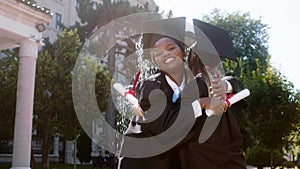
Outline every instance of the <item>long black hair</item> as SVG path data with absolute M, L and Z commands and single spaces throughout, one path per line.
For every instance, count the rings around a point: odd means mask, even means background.
M 209 76 L 205 67 L 205 66 L 198 55 L 191 49 L 190 49 L 188 54 L 187 63 L 189 68 L 195 77 L 200 76 L 202 77 L 208 86 L 210 86 L 210 81 Z

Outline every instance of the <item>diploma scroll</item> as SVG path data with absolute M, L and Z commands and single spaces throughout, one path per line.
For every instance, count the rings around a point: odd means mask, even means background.
M 231 97 L 225 100 L 226 104 L 230 107 L 233 103 L 234 104 L 239 101 L 245 98 L 250 95 L 250 91 L 247 89 L 245 89 L 235 94 Z M 206 112 L 207 116 L 211 116 L 215 113 L 211 110 L 206 110 Z
M 138 102 L 137 98 L 130 93 L 127 92 L 127 91 L 123 85 L 119 83 L 115 83 L 113 86 L 114 89 L 123 96 L 132 104 L 135 106 L 138 106 Z M 140 111 L 143 121 L 145 121 L 146 120 L 143 114 L 143 112 L 141 108 Z M 136 116 L 136 119 L 138 119 L 138 116 Z
M 130 93 L 126 94 L 127 90 L 123 87 L 123 85 L 119 83 L 115 83 L 113 86 L 113 88 L 117 91 L 128 100 L 131 104 L 136 105 L 138 104 L 138 100 L 131 94 Z
M 228 106 L 232 106 L 230 105 L 234 104 L 239 101 L 245 98 L 250 95 L 250 91 L 247 89 L 245 89 L 237 93 L 232 97 L 228 99 L 226 99 L 226 104 L 227 102 Z

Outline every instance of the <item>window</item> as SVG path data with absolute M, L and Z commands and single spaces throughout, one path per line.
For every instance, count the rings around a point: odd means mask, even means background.
M 54 22 L 54 27 L 59 30 L 60 30 L 61 26 L 61 23 L 62 15 L 58 13 L 55 13 Z
M 75 7 L 78 11 L 80 7 L 80 2 L 77 0 L 76 3 L 76 7 Z

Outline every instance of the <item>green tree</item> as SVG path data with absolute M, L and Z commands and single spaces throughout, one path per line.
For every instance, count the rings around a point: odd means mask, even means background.
M 274 152 L 283 148 L 288 142 L 286 138 L 293 132 L 297 130 L 296 127 L 299 121 L 299 111 L 296 106 L 299 106 L 299 101 L 294 90 L 292 83 L 287 80 L 283 75 L 274 68 L 268 67 L 264 72 L 258 61 L 257 62 L 257 69 L 249 74 L 248 78 L 243 80 L 244 85 L 251 90 L 251 96 L 248 100 L 248 106 L 246 116 L 246 120 L 248 124 L 247 129 L 254 144 L 264 146 L 270 150 L 270 166 L 274 167 Z
M 111 77 L 106 67 L 100 64 L 97 59 L 93 59 L 89 56 L 88 56 L 78 58 L 76 65 L 74 69 L 73 88 L 73 98 L 74 104 L 78 119 L 80 119 L 81 124 L 83 128 L 88 136 L 92 137 L 92 123 L 96 121 L 104 115 L 108 107 L 107 100 L 109 96 L 110 92 Z
M 42 154 L 42 168 L 49 168 L 49 156 L 52 134 L 60 133 L 65 139 L 71 140 L 79 133 L 81 129 L 75 114 L 72 101 L 72 70 L 75 64 L 76 60 L 81 44 L 76 30 L 64 30 L 58 37 L 58 38 L 53 45 L 49 43 L 39 55 L 37 60 L 36 77 L 35 100 L 34 110 L 35 116 L 34 124 L 39 134 L 38 135 L 43 137 Z
M 79 33 L 82 40 L 89 38 L 95 31 L 101 28 L 105 25 L 121 17 L 126 16 L 130 14 L 134 14 L 144 12 L 148 12 L 147 5 L 141 6 L 133 6 L 127 1 L 117 1 L 103 0 L 103 3 L 97 3 L 93 1 L 82 0 L 78 0 L 80 7 L 77 9 L 78 15 L 81 20 L 81 24 L 78 23 L 74 26 L 78 27 Z M 119 38 L 117 43 L 113 47 L 107 46 L 107 42 L 101 42 L 91 46 L 91 53 L 94 54 L 94 53 L 103 58 L 106 57 L 107 59 L 107 67 L 112 77 L 115 72 L 117 56 L 125 58 L 127 56 L 131 54 L 135 51 L 135 46 L 139 39 L 139 36 L 125 37 L 124 35 L 128 34 L 128 32 L 134 32 L 134 30 L 130 29 L 132 26 L 138 24 L 136 20 L 131 20 L 125 23 L 116 23 L 105 32 L 100 32 L 102 33 L 99 39 L 104 38 L 111 42 L 112 41 L 117 39 L 117 35 L 125 38 Z M 115 121 L 116 117 L 115 113 L 117 112 L 111 96 L 107 99 L 108 107 L 105 116 L 108 123 L 115 129 L 118 122 Z M 109 142 L 113 142 L 113 136 L 109 136 Z M 136 66 L 137 65 L 132 65 L 128 67 Z M 125 74 L 131 74 L 126 72 Z
M 137 13 L 146 12 L 150 12 L 148 8 L 148 4 L 147 3 L 142 6 L 133 6 L 128 2 L 130 1 L 117 1 L 103 0 L 103 3 L 98 3 L 94 1 L 88 0 L 76 0 L 79 4 L 79 8 L 76 9 L 81 22 L 82 23 L 77 23 L 74 25 L 78 28 L 81 39 L 83 43 L 85 39 L 90 37 L 92 33 L 93 33 L 98 29 L 110 22 L 124 16 Z
M 78 120 L 78 115 L 82 114 L 79 112 L 75 112 L 75 108 L 73 102 L 72 83 L 73 79 L 78 80 L 79 77 L 74 77 L 75 65 L 82 45 L 76 30 L 69 29 L 71 30 L 64 29 L 53 44 L 47 43 L 47 46 L 40 53 L 37 63 L 36 83 L 35 100 L 35 118 L 34 123 L 39 135 L 43 137 L 42 168 L 49 168 L 49 152 L 51 143 L 51 139 L 54 134 L 59 134 L 66 140 L 73 140 L 78 134 L 82 134 L 82 128 Z M 101 69 L 98 62 L 90 62 L 91 58 L 86 57 L 83 67 L 85 68 L 85 74 L 80 80 L 86 84 L 95 84 L 94 90 L 90 90 L 89 95 L 96 94 L 98 107 L 101 111 L 105 111 L 107 108 L 107 100 L 110 90 L 110 77 L 108 72 L 105 68 Z M 86 70 L 90 64 L 92 68 L 96 68 L 96 82 L 92 83 L 88 82 L 84 78 L 89 75 L 90 71 Z M 88 125 L 91 126 L 91 120 L 90 120 Z M 89 86 L 81 86 L 84 87 L 91 87 Z
M 75 65 L 82 45 L 76 30 L 69 30 L 65 29 L 60 34 L 54 44 L 47 43 L 46 47 L 40 52 L 37 62 L 36 77 L 35 104 L 35 116 L 34 125 L 38 132 L 38 135 L 43 137 L 42 168 L 49 168 L 49 153 L 51 142 L 51 137 L 56 134 L 61 135 L 66 140 L 72 140 L 79 134 L 83 132 L 73 105 L 72 81 L 79 77 L 74 77 Z M 103 69 L 97 69 L 96 79 L 96 87 L 90 94 L 96 93 L 98 106 L 101 111 L 105 111 L 107 108 L 107 103 L 106 101 L 108 97 L 110 86 L 110 77 L 108 72 Z M 99 63 L 93 62 L 94 67 L 99 68 Z M 94 84 L 83 81 L 86 79 L 81 79 L 83 83 Z M 93 121 L 89 121 L 90 125 Z M 89 71 L 84 72 L 89 74 Z
M 240 60 L 241 62 L 234 63 L 231 61 L 225 61 L 226 72 L 235 76 L 238 77 L 242 74 L 241 70 L 243 70 L 242 67 L 249 66 L 250 70 L 256 70 L 256 60 L 258 59 L 262 67 L 265 68 L 268 66 L 267 59 L 269 54 L 268 51 L 268 41 L 269 37 L 268 32 L 268 26 L 263 23 L 261 19 L 252 19 L 250 13 L 242 13 L 238 12 L 230 13 L 221 13 L 219 9 L 215 9 L 214 11 L 209 14 L 204 16 L 203 20 L 207 22 L 225 29 L 228 30 L 233 43 L 235 54 Z
M 269 166 L 270 157 L 269 155 L 271 152 L 271 150 L 262 146 L 255 145 L 255 146 L 250 147 L 246 153 L 245 158 L 247 164 L 257 166 L 258 168 L 259 169 L 263 169 L 263 167 Z M 274 156 L 275 166 L 283 166 L 283 165 L 286 161 L 287 160 L 283 158 L 283 154 L 282 152 L 277 150 L 277 151 L 274 152 Z
M 292 163 L 296 164 L 297 163 L 298 153 L 299 151 L 300 153 L 300 122 L 297 123 L 295 127 L 296 129 L 295 131 L 291 132 L 289 136 L 284 138 L 286 141 L 287 142 L 283 149 L 285 154 L 287 155 L 291 155 L 292 159 Z
M 1 102 L 0 107 L 0 117 L 1 115 L 0 122 L 0 144 L 1 150 L 6 151 L 7 152 L 2 152 L 7 154 L 9 150 L 10 152 L 9 147 L 7 147 L 8 142 L 12 140 L 13 138 L 15 114 L 16 100 L 17 85 L 18 69 L 18 60 L 19 50 L 17 47 L 16 49 L 3 51 L 1 54 L 4 57 L 0 59 L 0 98 Z

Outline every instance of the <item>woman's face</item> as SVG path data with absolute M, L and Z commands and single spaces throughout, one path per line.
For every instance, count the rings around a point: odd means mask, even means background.
M 153 48 L 157 49 L 154 52 L 154 59 L 156 64 L 159 68 L 160 69 L 167 72 L 174 70 L 176 68 L 182 68 L 184 55 L 184 51 L 181 51 L 180 47 L 177 45 L 173 39 L 166 37 L 160 39 L 154 44 Z

